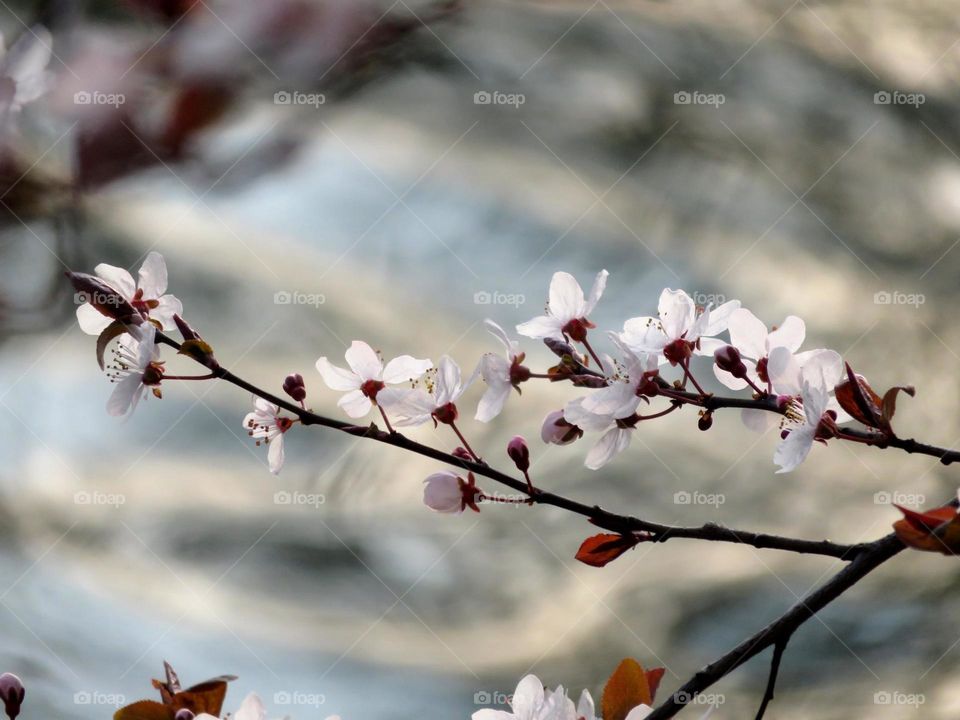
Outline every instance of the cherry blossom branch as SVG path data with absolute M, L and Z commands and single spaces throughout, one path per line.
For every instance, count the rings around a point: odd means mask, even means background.
M 849 560 L 857 557 L 867 546 L 837 544 L 827 540 L 815 541 L 730 529 L 713 523 L 708 523 L 698 527 L 681 527 L 660 524 L 609 512 L 595 505 L 587 505 L 560 495 L 536 489 L 531 493 L 528 483 L 501 472 L 482 462 L 477 462 L 416 442 L 399 433 L 382 432 L 375 425 L 359 426 L 320 415 L 262 389 L 243 379 L 218 364 L 210 369 L 212 375 L 249 392 L 295 415 L 304 426 L 317 425 L 386 444 L 451 465 L 490 479 L 528 496 L 534 503 L 556 507 L 582 516 L 598 527 L 621 534 L 643 533 L 643 541 L 664 542 L 672 538 L 683 538 L 748 545 L 760 549 L 774 549 L 804 554 L 813 554 Z M 156 341 L 179 351 L 182 344 L 157 330 Z
M 675 716 L 685 708 L 686 704 L 677 700 L 693 698 L 767 648 L 773 646 L 785 645 L 796 630 L 878 567 L 906 548 L 895 533 L 891 533 L 869 544 L 846 566 L 828 581 L 802 599 L 780 617 L 715 661 L 703 668 L 648 716 L 646 720 L 664 720 Z M 768 692 L 772 693 L 772 689 L 768 683 Z

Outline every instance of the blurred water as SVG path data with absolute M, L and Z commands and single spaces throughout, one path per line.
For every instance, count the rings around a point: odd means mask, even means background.
M 335 414 L 336 394 L 322 390 L 312 362 L 360 337 L 394 354 L 452 355 L 467 367 L 493 346 L 480 321 L 489 315 L 508 327 L 539 313 L 551 273 L 565 268 L 586 284 L 602 266 L 613 274 L 595 318 L 602 330 L 654 309 L 662 286 L 740 298 L 771 325 L 793 312 L 808 321 L 808 347 L 835 346 L 878 386 L 915 382 L 919 398 L 902 403 L 898 420 L 905 433 L 950 446 L 957 438 L 956 243 L 958 191 L 955 19 L 931 3 L 909 16 L 887 7 L 868 18 L 872 35 L 857 29 L 864 9 L 852 3 L 767 7 L 743 2 L 723 16 L 696 4 L 544 7 L 490 2 L 437 29 L 451 66 L 411 68 L 349 100 L 300 119 L 311 138 L 291 165 L 239 187 L 225 182 L 197 201 L 211 184 L 197 168 L 159 168 L 90 197 L 91 220 L 76 263 L 131 265 L 151 247 L 167 256 L 172 290 L 230 369 L 275 391 L 290 370 L 305 374 L 313 408 Z M 66 289 L 55 326 L 9 337 L 0 349 L 0 435 L 4 456 L 0 663 L 25 677 L 33 715 L 100 719 L 113 709 L 76 703 L 74 692 L 148 696 L 166 658 L 187 683 L 225 672 L 240 675 L 226 703 L 232 709 L 249 689 L 263 694 L 277 716 L 468 717 L 477 691 L 508 692 L 527 669 L 550 683 L 595 690 L 623 655 L 666 666 L 665 692 L 792 604 L 839 566 L 833 561 L 680 541 L 638 549 L 601 572 L 571 560 L 590 527 L 549 508 L 486 508 L 479 516 L 435 517 L 419 505 L 420 482 L 435 464 L 319 431 L 289 433 L 286 468 L 274 479 L 240 427 L 249 398 L 228 385 L 172 385 L 123 425 L 102 412 L 110 387 L 95 369 L 92 342 L 73 325 Z M 684 411 L 642 429 L 629 452 L 599 474 L 580 468 L 585 446 L 533 448 L 536 481 L 579 498 L 665 522 L 692 525 L 711 520 L 754 530 L 855 543 L 885 534 L 896 513 L 872 501 L 878 491 L 918 492 L 937 502 L 951 494 L 955 475 L 932 460 L 839 446 L 816 450 L 803 468 L 785 477 L 772 474 L 775 432 L 759 438 L 742 429 L 735 414 L 719 416 L 707 436 Z M 875 691 L 924 692 L 923 717 L 955 717 L 955 570 L 945 560 L 916 554 L 891 562 L 797 634 L 786 657 L 771 718 L 903 718 L 903 708 L 874 705 Z M 531 384 L 490 427 L 464 422 L 472 443 L 493 462 L 512 434 L 536 438 L 541 417 L 576 393 Z M 26 292 L 52 261 L 30 235 L 12 230 L 3 237 L 4 272 L 10 293 Z M 759 659 L 720 684 L 723 718 L 755 712 L 767 671 Z M 228 124 L 239 147 L 271 131 L 289 109 L 261 103 Z M 925 91 L 928 101 L 918 109 L 873 104 L 877 88 Z M 479 88 L 526 93 L 520 108 L 472 104 Z M 674 105 L 674 91 L 725 92 L 720 107 Z M 677 490 L 724 494 L 720 507 L 676 505 Z M 924 293 L 921 307 L 874 304 L 874 292 Z M 324 694 L 323 708 L 279 706 L 274 693 Z M 324 494 L 318 507 L 275 504 L 277 491 Z M 319 306 L 276 305 L 275 292 L 322 294 Z M 77 504 L 77 492 L 123 494 L 120 507 Z M 414 436 L 450 449 L 454 438 L 425 427 Z M 545 368 L 549 355 L 528 343 L 532 367 Z M 484 294 L 512 297 L 512 304 L 477 304 Z

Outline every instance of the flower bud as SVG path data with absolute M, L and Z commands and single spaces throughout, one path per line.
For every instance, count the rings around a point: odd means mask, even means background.
M 463 446 L 458 446 L 452 453 L 452 455 L 460 459 L 469 461 L 473 462 L 473 458 L 467 450 Z
M 190 710 L 186 708 L 182 708 L 177 711 L 174 717 L 174 720 L 192 720 L 196 717 L 194 713 Z
M 305 382 L 303 377 L 298 373 L 291 373 L 285 379 L 283 383 L 283 390 L 297 402 L 303 402 L 306 397 Z
M 699 430 L 703 431 L 707 431 L 712 427 L 713 419 L 713 415 L 712 411 L 707 411 L 702 413 L 698 420 L 698 426 Z
M 436 409 L 432 414 L 435 423 L 451 424 L 455 422 L 459 415 L 457 407 L 454 403 L 448 403 Z
M 541 431 L 541 437 L 544 442 L 549 444 L 566 445 L 571 443 L 583 436 L 583 430 L 577 426 L 572 424 L 565 420 L 562 410 L 558 410 L 547 415 L 543 423 Z
M 214 355 L 213 349 L 179 314 L 174 314 L 174 321 L 183 338 L 178 354 L 185 355 L 212 370 L 218 370 L 220 366 Z
M 197 340 L 201 339 L 200 335 L 178 314 L 175 313 L 173 317 L 175 323 L 184 340 Z
M 507 453 L 520 471 L 525 473 L 530 468 L 530 456 L 529 449 L 523 436 L 515 436 L 508 444 L 507 449 Z
M 714 354 L 715 362 L 718 368 L 731 374 L 736 378 L 743 379 L 747 377 L 747 369 L 741 358 L 739 351 L 734 347 L 729 344 L 718 349 Z
M 461 513 L 467 506 L 478 513 L 477 498 L 482 494 L 475 484 L 475 478 L 471 472 L 468 476 L 469 480 L 465 481 L 454 473 L 450 471 L 442 471 L 433 474 L 424 480 L 424 488 L 423 501 L 426 506 L 435 512 L 448 513 Z
M 3 673 L 0 677 L 0 700 L 3 701 L 6 714 L 10 720 L 14 720 L 19 715 L 25 695 L 25 689 L 20 679 L 15 675 L 11 673 Z

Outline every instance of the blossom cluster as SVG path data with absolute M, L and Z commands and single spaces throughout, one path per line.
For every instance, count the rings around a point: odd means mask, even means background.
M 551 280 L 545 313 L 515 327 L 519 336 L 545 342 L 562 360 L 544 374 L 532 372 L 519 341 L 491 319 L 485 325 L 502 350 L 484 354 L 468 375 L 453 358 L 445 355 L 436 362 L 403 354 L 386 362 L 370 344 L 355 339 L 344 352 L 345 368 L 322 355 L 315 366 L 327 387 L 342 394 L 336 405 L 351 419 L 358 422 L 375 410 L 391 432 L 428 423 L 448 425 L 457 435 L 464 459 L 479 461 L 457 424 L 465 396 L 479 379 L 486 385 L 474 412 L 475 421 L 488 422 L 499 416 L 512 393 L 532 379 L 567 380 L 587 391 L 546 416 L 540 429 L 544 443 L 571 445 L 589 433 L 597 437 L 584 457 L 586 468 L 599 469 L 628 448 L 640 422 L 665 415 L 686 403 L 703 407 L 712 394 L 703 390 L 695 358 L 708 360 L 716 381 L 734 392 L 748 391 L 753 401 L 741 410 L 742 423 L 753 431 L 766 431 L 779 421 L 781 438 L 773 458 L 781 473 L 791 471 L 804 461 L 815 441 L 825 442 L 839 432 L 838 425 L 851 419 L 832 393 L 846 373 L 839 353 L 825 348 L 801 350 L 806 335 L 803 320 L 790 315 L 772 329 L 737 300 L 699 307 L 686 291 L 667 288 L 661 294 L 655 315 L 627 318 L 621 329 L 603 333 L 611 354 L 601 353 L 593 346 L 596 326 L 589 318 L 607 287 L 608 272 L 600 271 L 587 295 L 572 275 L 557 271 Z M 181 329 L 187 342 L 203 343 L 180 317 L 183 304 L 167 292 L 167 270 L 162 256 L 151 251 L 135 279 L 126 270 L 101 263 L 93 275 L 71 274 L 75 285 L 87 295 L 76 313 L 82 330 L 102 337 L 119 323 L 122 333 L 108 375 L 117 385 L 107 405 L 111 415 L 128 415 L 148 391 L 159 398 L 161 382 L 174 378 L 166 374 L 155 336 L 156 330 Z M 267 444 L 269 470 L 279 474 L 284 462 L 283 436 L 299 422 L 278 404 L 255 396 L 253 410 L 243 420 L 243 427 L 258 444 Z M 428 477 L 425 500 L 436 511 L 456 511 L 475 506 L 478 492 L 473 481 L 450 473 Z M 306 409 L 306 381 L 296 372 L 284 380 L 284 391 Z M 661 412 L 641 414 L 639 410 L 659 397 L 669 403 Z M 193 355 L 212 368 L 212 351 L 204 343 Z M 699 426 L 706 430 L 712 422 L 712 411 L 701 409 Z

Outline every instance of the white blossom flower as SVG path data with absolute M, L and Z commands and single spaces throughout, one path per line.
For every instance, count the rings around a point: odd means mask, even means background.
M 474 475 L 470 473 L 466 482 L 452 471 L 444 470 L 428 476 L 424 481 L 423 503 L 435 512 L 456 514 L 460 514 L 468 507 L 475 511 L 480 512 L 476 502 L 483 493 L 476 487 Z
M 750 380 L 761 389 L 766 388 L 771 392 L 782 392 L 774 384 L 767 371 L 768 362 L 772 351 L 777 348 L 782 348 L 792 355 L 798 351 L 805 337 L 805 323 L 797 316 L 788 316 L 780 326 L 771 331 L 749 310 L 741 307 L 733 311 L 730 315 L 728 326 L 731 345 L 737 349 L 742 357 L 753 361 L 753 366 L 747 365 L 747 374 Z M 748 381 L 721 369 L 715 364 L 714 373 L 719 381 L 732 390 L 741 390 L 748 386 Z
M 609 273 L 603 269 L 597 276 L 588 297 L 585 300 L 582 288 L 573 276 L 565 272 L 558 272 L 553 275 L 550 285 L 548 302 L 546 313 L 516 327 L 518 334 L 537 339 L 553 338 L 559 340 L 572 339 L 579 342 L 585 338 L 587 330 L 595 326 L 588 320 L 588 315 L 592 312 L 603 293 Z
M 458 418 L 457 401 L 477 377 L 479 370 L 475 371 L 466 381 L 462 381 L 460 368 L 453 359 L 445 355 L 439 360 L 436 372 L 428 376 L 427 390 L 421 389 L 387 391 L 384 396 L 383 405 L 395 419 L 394 425 L 399 426 L 419 426 L 429 421 L 449 423 L 453 422 Z
M 182 314 L 182 303 L 173 295 L 165 293 L 167 286 L 167 269 L 162 255 L 152 251 L 147 256 L 139 271 L 139 279 L 136 283 L 131 274 L 125 269 L 102 263 L 96 266 L 95 274 L 125 299 L 145 317 L 158 323 L 163 330 L 176 328 L 173 318 L 174 314 Z M 77 309 L 77 319 L 82 330 L 87 334 L 98 335 L 114 321 L 101 313 L 90 303 L 83 303 Z
M 803 387 L 801 392 L 802 404 L 802 418 L 794 418 L 784 429 L 786 435 L 779 444 L 775 452 L 774 461 L 780 468 L 776 473 L 784 473 L 792 471 L 802 463 L 809 453 L 815 440 L 823 440 L 830 435 L 826 426 L 834 423 L 835 419 L 828 415 L 829 389 L 832 385 L 827 385 L 822 366 L 809 363 L 802 372 Z
M 366 342 L 354 340 L 344 355 L 350 370 L 333 365 L 326 357 L 319 358 L 315 366 L 330 389 L 346 392 L 337 403 L 351 418 L 365 417 L 373 406 L 381 403 L 378 397 L 387 385 L 399 384 L 418 379 L 433 365 L 429 359 L 418 359 L 405 355 L 394 358 L 384 366 L 380 356 Z
M 559 410 L 549 413 L 544 419 L 541 430 L 541 437 L 544 443 L 560 445 L 566 445 L 571 443 L 583 436 L 583 430 L 566 421 L 563 410 Z
M 484 354 L 478 365 L 478 371 L 488 387 L 478 405 L 475 419 L 481 422 L 488 422 L 500 414 L 512 388 L 519 390 L 519 383 L 529 379 L 530 372 L 522 363 L 526 355 L 519 350 L 519 344 L 510 338 L 498 324 L 488 318 L 485 323 L 489 332 L 501 342 L 506 352 L 505 356 L 489 353 Z
M 132 414 L 149 389 L 157 398 L 161 397 L 160 385 L 163 378 L 163 364 L 160 360 L 160 351 L 155 341 L 156 328 L 147 323 L 143 328 L 131 328 L 128 334 L 122 335 L 114 352 L 114 358 L 107 371 L 110 381 L 116 385 L 107 403 L 107 412 L 113 416 L 122 416 Z
M 584 431 L 602 432 L 604 433 L 588 453 L 584 463 L 586 467 L 593 470 L 601 468 L 629 446 L 634 426 L 625 421 L 633 415 L 636 405 L 631 409 L 628 404 L 609 412 L 595 412 L 584 409 L 585 396 L 572 401 L 565 406 L 563 413 L 565 421 L 580 428 Z
M 727 301 L 715 309 L 708 306 L 698 313 L 694 300 L 683 290 L 664 289 L 661 294 L 658 306 L 658 317 L 637 317 L 626 320 L 620 338 L 624 344 L 636 353 L 652 353 L 662 357 L 661 362 L 668 361 L 673 365 L 684 364 L 691 354 L 712 355 L 724 343 L 714 337 L 727 329 L 730 316 L 740 305 L 738 300 Z
M 246 415 L 243 421 L 243 426 L 251 437 L 255 439 L 258 446 L 262 443 L 268 445 L 268 464 L 270 472 L 275 475 L 279 474 L 285 460 L 284 441 L 284 434 L 296 421 L 280 415 L 280 407 L 254 394 L 253 398 L 254 410 Z
M 561 686 L 554 691 L 546 691 L 538 678 L 532 674 L 526 676 L 519 682 L 511 700 L 511 710 L 482 709 L 472 714 L 472 720 L 577 720 L 574 707 Z

